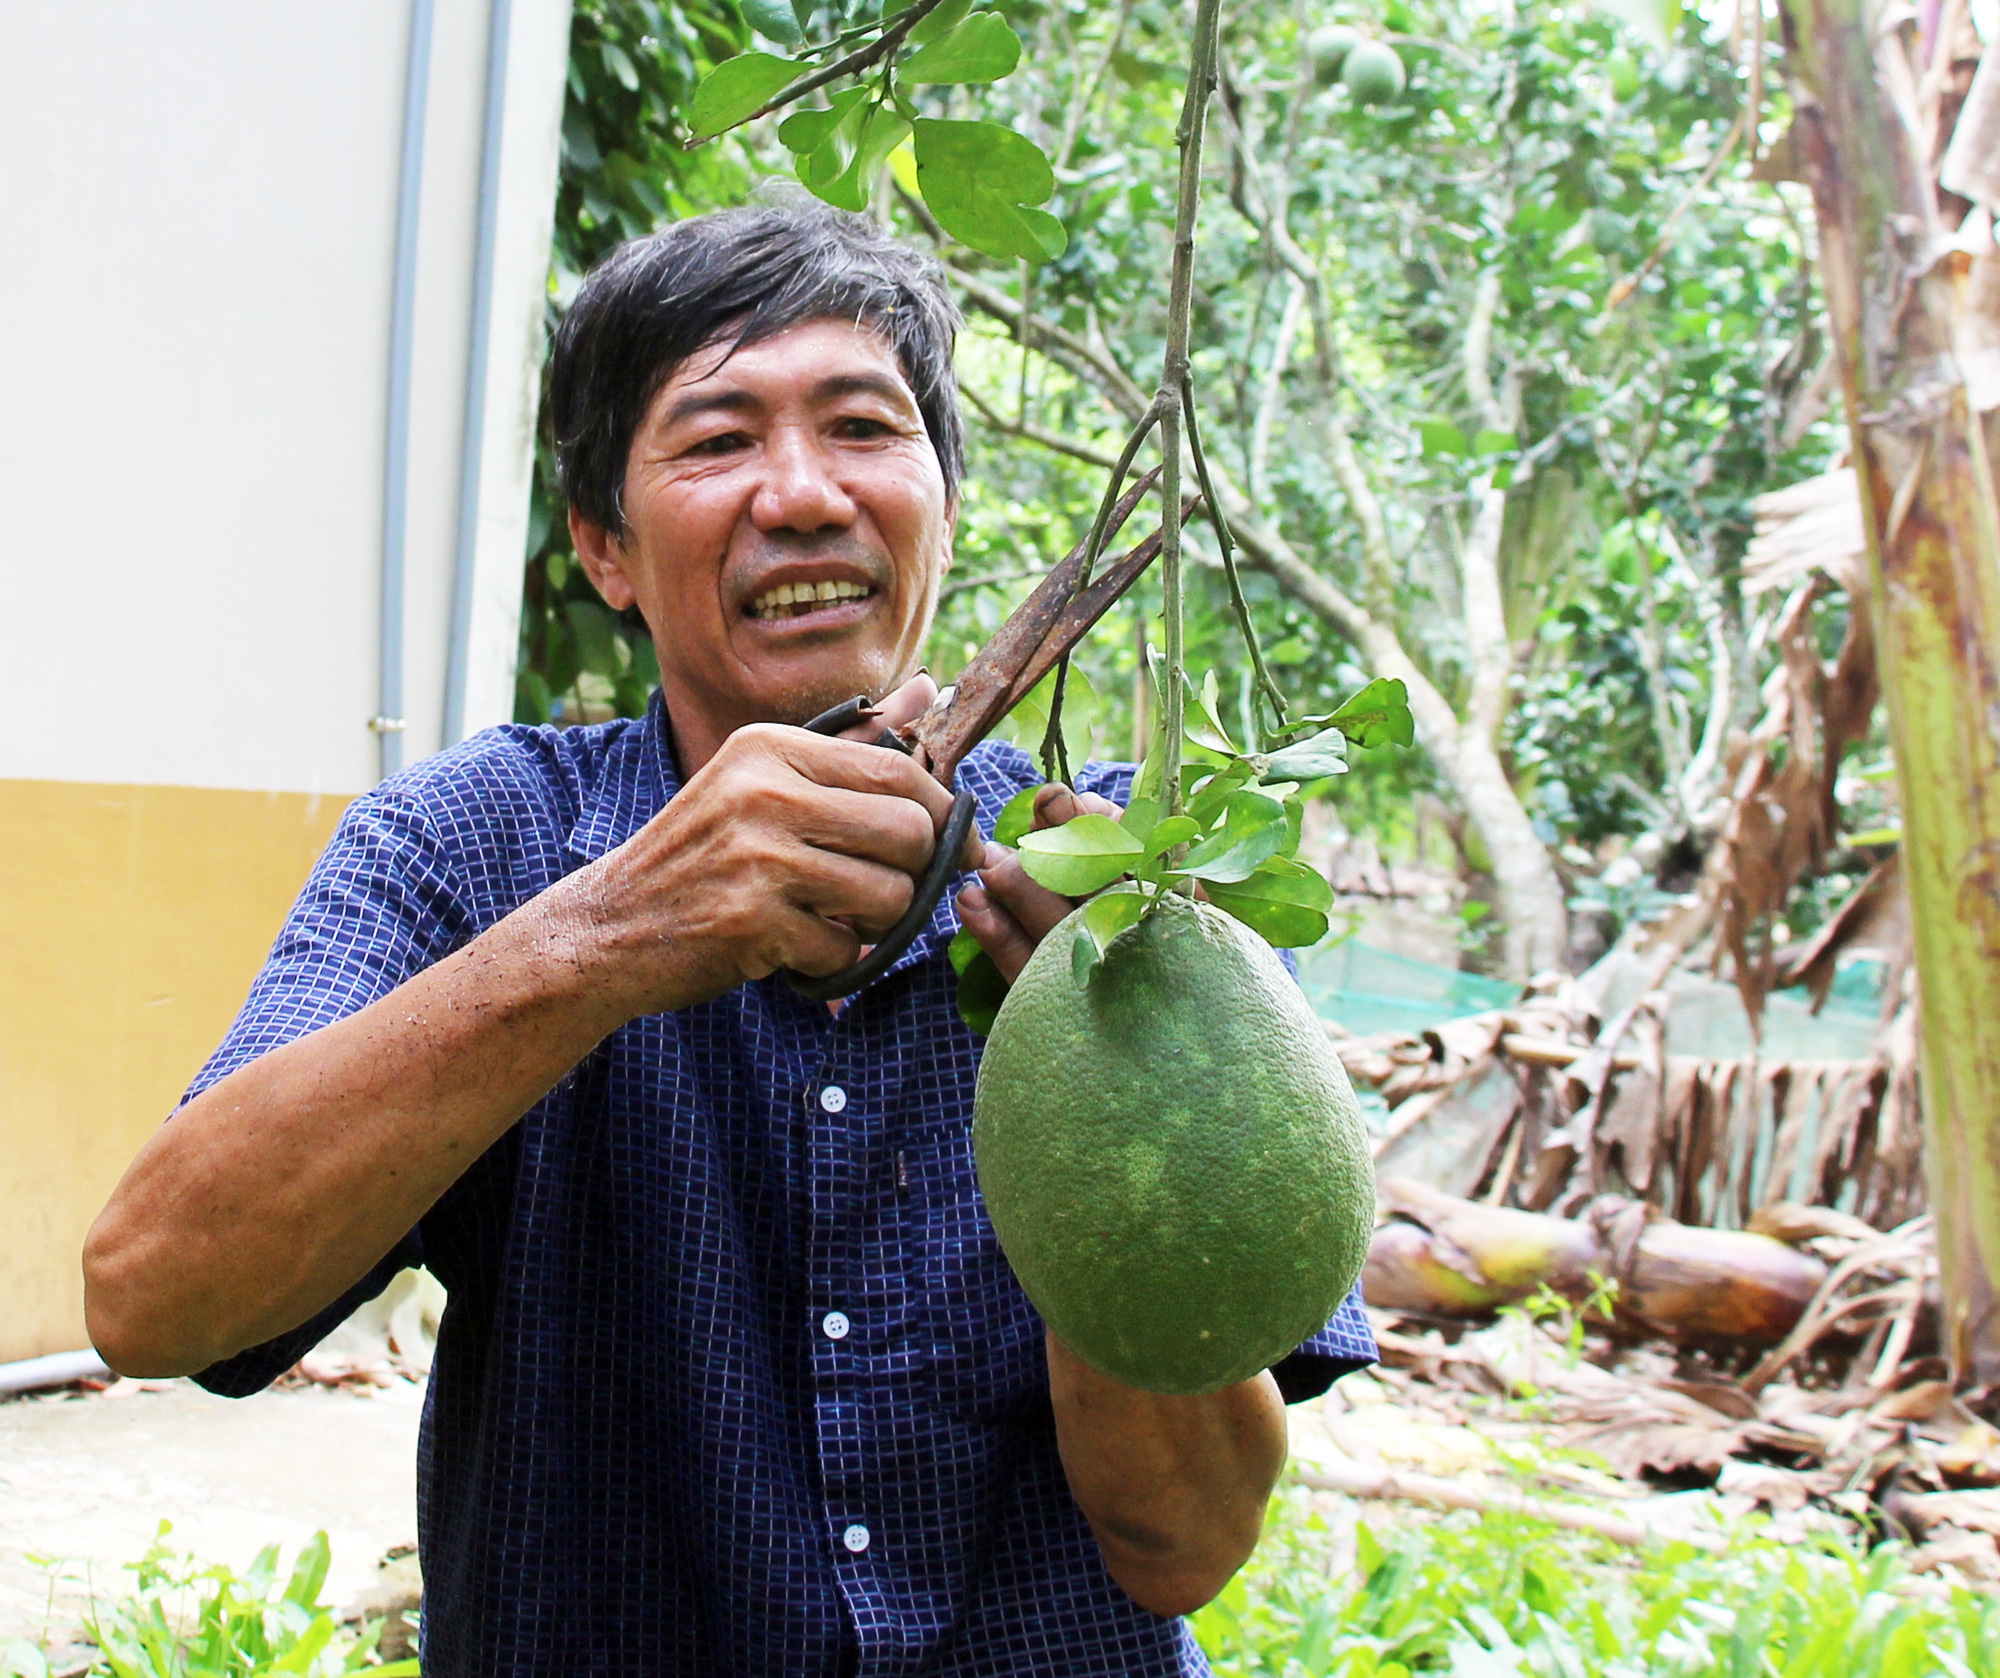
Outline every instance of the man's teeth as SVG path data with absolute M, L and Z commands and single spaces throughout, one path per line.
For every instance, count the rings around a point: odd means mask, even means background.
M 845 581 L 821 581 L 817 583 L 783 584 L 753 599 L 748 606 L 749 615 L 759 618 L 790 617 L 811 611 L 826 603 L 870 597 L 875 590 L 869 585 Z

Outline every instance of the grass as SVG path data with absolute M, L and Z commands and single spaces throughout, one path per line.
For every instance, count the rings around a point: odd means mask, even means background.
M 1822 1678 L 1993 1678 L 2000 1673 L 2000 1596 L 1913 1576 L 1899 1547 L 1868 1548 L 1831 1539 L 1785 1544 L 1747 1522 L 1722 1553 L 1665 1541 L 1638 1553 L 1521 1516 L 1417 1518 L 1378 1530 L 1364 1524 L 1336 1530 L 1296 1488 L 1279 1501 L 1258 1556 L 1193 1623 L 1219 1678 Z M 328 1678 L 363 1671 L 377 1678 L 417 1674 L 415 1660 L 381 1664 L 374 1651 L 380 1624 L 354 1637 L 319 1602 L 329 1559 L 323 1533 L 305 1548 L 282 1580 L 277 1548 L 266 1549 L 243 1575 L 172 1552 L 163 1537 L 134 1569 L 134 1590 L 93 1613 L 94 1678 Z M 20 1642 L 0 1649 L 0 1678 L 49 1678 L 41 1653 Z
M 175 1552 L 166 1543 L 170 1527 L 163 1523 L 159 1537 L 143 1560 L 133 1565 L 134 1590 L 104 1606 L 95 1605 L 85 1627 L 99 1652 L 89 1671 L 91 1678 L 327 1678 L 364 1670 L 375 1678 L 412 1678 L 420 1671 L 415 1659 L 382 1664 L 374 1653 L 382 1623 L 374 1622 L 359 1636 L 345 1630 L 319 1599 L 329 1566 L 329 1547 L 323 1531 L 303 1547 L 289 1575 L 281 1580 L 278 1546 L 266 1547 L 243 1575 Z M 50 1678 L 43 1653 L 24 1642 L 0 1646 L 0 1678 Z
M 1749 1523 L 1723 1553 L 1665 1541 L 1637 1553 L 1523 1517 L 1452 1517 L 1338 1534 L 1294 1492 L 1281 1502 L 1256 1558 L 1193 1625 L 1220 1678 L 1407 1678 L 1434 1673 L 1456 1678 L 1993 1678 L 2000 1673 L 2000 1597 L 1914 1576 L 1897 1546 L 1868 1549 L 1834 1540 L 1782 1544 Z

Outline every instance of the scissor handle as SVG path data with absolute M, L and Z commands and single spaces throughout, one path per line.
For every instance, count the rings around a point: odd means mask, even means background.
M 901 956 L 929 922 L 951 879 L 959 872 L 957 863 L 972 829 L 978 804 L 972 792 L 958 791 L 941 835 L 904 915 L 863 958 L 834 974 L 818 978 L 787 969 L 782 974 L 792 990 L 813 1001 L 829 1001 L 853 994 L 883 975 Z M 874 715 L 866 698 L 857 697 L 818 715 L 802 726 L 815 733 L 837 735 Z M 885 729 L 875 744 L 906 752 L 910 749 L 894 732 Z

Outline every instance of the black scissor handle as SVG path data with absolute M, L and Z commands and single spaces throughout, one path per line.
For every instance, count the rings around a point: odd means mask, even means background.
M 958 791 L 941 835 L 904 915 L 863 958 L 834 974 L 818 978 L 786 969 L 782 975 L 793 990 L 812 1001 L 830 1001 L 855 993 L 888 971 L 930 921 L 951 879 L 959 872 L 957 863 L 972 829 L 978 804 L 971 792 Z M 802 726 L 813 732 L 835 736 L 873 716 L 873 707 L 859 696 L 820 714 Z M 891 731 L 885 729 L 875 744 L 908 752 L 908 746 Z

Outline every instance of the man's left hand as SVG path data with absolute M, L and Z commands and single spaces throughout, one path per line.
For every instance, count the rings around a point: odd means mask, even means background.
M 1014 981 L 1043 937 L 1076 906 L 1076 902 L 1034 882 L 1024 871 L 1016 852 L 989 842 L 978 883 L 966 886 L 956 899 L 962 922 L 973 933 L 1009 984 Z M 1122 808 L 1095 794 L 1079 794 L 1060 783 L 1050 783 L 1037 794 L 1031 827 L 1036 830 L 1060 826 L 1084 813 L 1118 818 Z

